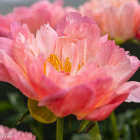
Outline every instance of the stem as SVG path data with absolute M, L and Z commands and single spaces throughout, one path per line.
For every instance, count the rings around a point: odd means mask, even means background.
M 63 140 L 63 131 L 64 123 L 64 119 L 62 118 L 57 118 L 57 122 L 56 131 L 56 140 Z
M 118 140 L 118 132 L 116 119 L 115 114 L 116 113 L 112 112 L 110 118 L 113 132 L 113 138 L 114 140 Z

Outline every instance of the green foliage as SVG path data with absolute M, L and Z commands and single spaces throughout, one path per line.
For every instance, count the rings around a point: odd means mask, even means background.
M 88 137 L 90 137 L 90 140 L 101 140 L 101 137 L 99 132 L 99 128 L 97 122 L 92 122 L 87 120 L 83 120 L 81 123 L 80 127 L 78 131 L 78 133 L 81 133 L 88 134 Z
M 43 123 L 47 124 L 52 123 L 56 121 L 56 116 L 46 107 L 40 107 L 38 106 L 38 102 L 34 100 L 30 99 L 28 99 L 28 105 L 29 111 L 33 118 L 38 121 L 42 123 Z

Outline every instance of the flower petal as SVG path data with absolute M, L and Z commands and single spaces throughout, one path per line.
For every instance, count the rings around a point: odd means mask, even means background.
M 0 80 L 3 81 L 8 82 L 12 84 L 16 87 L 20 89 L 23 94 L 24 94 L 28 97 L 32 98 L 33 99 L 37 99 L 36 97 L 36 93 L 29 83 L 28 84 L 28 80 L 27 80 L 25 75 L 24 74 L 24 73 L 20 68 L 9 56 L 5 54 L 6 53 L 0 50 Z
M 49 96 L 47 96 L 38 104 L 42 106 L 45 105 L 55 114 L 59 117 L 63 117 L 67 115 L 73 114 L 77 114 L 82 113 L 88 109 L 93 104 L 94 100 L 94 93 L 91 89 L 86 86 L 82 85 L 79 85 L 79 86 L 64 90 L 59 92 L 55 94 L 55 97 L 53 94 Z
M 93 121 L 101 121 L 107 118 L 108 116 L 109 118 L 109 116 L 113 110 L 123 102 L 124 102 L 124 101 L 128 96 L 128 94 L 123 94 L 119 96 L 106 105 L 104 105 L 104 106 L 99 108 L 95 110 L 86 117 L 85 118 L 85 119 Z
M 36 42 L 39 47 L 39 49 L 40 53 L 44 54 L 44 55 L 46 58 L 50 56 L 50 54 L 53 54 L 55 49 L 57 38 L 58 40 L 58 36 L 56 32 L 48 25 L 44 25 L 42 26 L 41 27 L 39 31 L 38 29 L 36 36 L 36 41 L 38 42 Z

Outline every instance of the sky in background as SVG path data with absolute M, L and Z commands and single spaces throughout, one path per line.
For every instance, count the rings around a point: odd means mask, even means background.
M 0 0 L 0 13 L 3 14 L 4 14 L 11 11 L 14 7 L 22 5 L 30 5 L 34 2 L 38 0 Z M 67 6 L 72 6 L 77 7 L 81 4 L 87 1 L 88 0 L 62 0 L 64 1 L 64 5 Z M 49 1 L 53 1 L 55 0 L 51 0 Z

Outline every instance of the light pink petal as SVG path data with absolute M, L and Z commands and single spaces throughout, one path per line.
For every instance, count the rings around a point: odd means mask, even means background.
M 109 74 L 111 74 L 114 79 L 114 83 L 115 81 L 116 85 L 119 85 L 126 81 L 130 79 L 130 78 L 136 71 L 139 67 L 139 63 L 140 63 L 138 59 L 137 58 L 133 56 L 129 56 L 124 50 L 124 49 L 118 47 L 120 46 L 116 46 L 114 41 L 106 41 L 106 42 L 100 45 L 96 53 L 96 59 L 100 67 L 106 67 L 107 70 Z
M 56 32 L 48 25 L 43 25 L 45 26 L 41 26 L 40 30 L 38 30 L 36 36 L 36 41 L 38 42 L 36 42 L 38 46 L 40 53 L 44 54 L 44 55 L 46 58 L 50 56 L 50 54 L 53 54 L 55 49 L 57 38 L 58 40 L 58 36 Z
M 16 60 L 16 64 L 17 62 L 23 70 L 26 71 L 25 68 L 25 57 L 30 57 L 30 60 L 34 58 L 32 57 L 37 57 L 38 55 L 38 51 L 39 53 L 34 36 L 30 33 L 27 25 L 23 25 L 22 27 L 22 25 L 18 23 L 15 23 L 11 25 L 11 29 L 12 35 L 11 37 L 13 38 L 14 42 L 13 52 L 15 60 Z
M 80 44 L 76 46 L 79 48 L 78 55 L 82 63 L 82 61 L 80 56 L 81 54 L 84 56 L 82 56 L 84 59 L 84 64 L 87 60 L 88 62 L 92 60 L 96 52 L 96 50 L 99 44 L 100 36 L 100 31 L 98 27 L 95 23 L 95 22 L 91 20 L 91 19 L 87 17 L 83 17 L 79 14 L 74 12 L 70 12 L 72 13 L 67 14 L 65 18 L 59 23 L 57 28 L 57 32 L 59 36 L 65 36 L 70 39 L 73 43 L 74 44 Z M 81 50 L 83 50 L 82 54 L 81 52 Z M 84 58 L 85 56 L 86 58 L 86 59 Z
M 65 66 L 66 59 L 68 58 L 71 64 L 71 74 L 75 72 L 78 68 L 79 61 L 78 54 L 78 48 L 76 47 L 80 47 L 78 43 L 73 41 L 73 40 L 66 38 L 60 38 L 57 43 L 57 45 L 55 51 L 56 56 L 58 57 L 61 62 L 62 62 L 63 66 Z
M 107 118 L 108 116 L 109 118 L 109 116 L 114 109 L 122 103 L 124 102 L 124 101 L 128 96 L 128 94 L 123 94 L 119 96 L 106 105 L 104 105 L 104 106 L 99 108 L 95 110 L 86 117 L 85 118 L 85 119 L 93 121 L 101 121 Z
M 113 52 L 116 46 L 114 41 L 106 41 L 100 45 L 96 53 L 96 60 L 101 67 L 107 65 L 109 62 L 111 58 Z
M 126 98 L 126 102 L 134 102 L 139 103 L 140 101 L 140 83 L 138 82 L 136 82 L 130 81 L 125 83 L 118 89 L 117 94 L 121 94 L 128 93 L 129 95 L 127 99 Z
M 55 113 L 55 115 L 59 117 L 63 117 L 67 115 L 74 114 L 82 113 L 88 109 L 93 104 L 94 100 L 94 92 L 89 88 L 83 85 L 79 85 L 79 86 L 64 90 L 61 94 L 60 92 L 56 93 L 55 96 L 51 95 L 50 96 L 43 99 L 39 104 L 40 105 L 47 105 L 48 108 Z M 64 94 L 64 96 L 62 96 L 62 93 Z M 53 96 L 54 97 L 52 99 L 51 96 Z M 60 94 L 60 98 L 58 95 Z
M 126 102 L 131 102 L 140 103 L 140 85 L 139 87 L 131 91 L 130 94 L 126 100 Z
M 56 30 L 59 36 L 68 35 L 72 35 L 73 33 L 73 36 L 75 32 L 76 34 L 76 29 L 77 31 L 82 23 L 86 23 L 92 25 L 90 24 L 95 24 L 95 22 L 89 18 L 87 17 L 82 17 L 79 13 L 73 12 L 71 12 L 67 14 L 66 17 L 61 20 L 58 24 Z

